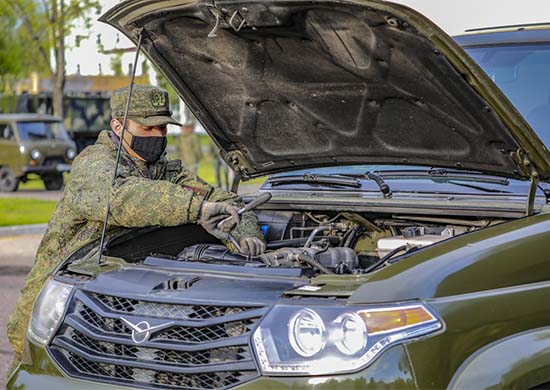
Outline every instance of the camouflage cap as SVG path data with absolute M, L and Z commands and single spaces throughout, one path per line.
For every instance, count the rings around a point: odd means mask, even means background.
M 134 85 L 128 114 L 128 118 L 133 120 L 144 126 L 155 126 L 169 124 L 181 125 L 181 124 L 171 117 L 172 113 L 169 108 L 169 99 L 168 92 L 160 88 L 149 85 Z M 128 98 L 129 87 L 125 87 L 120 89 L 115 90 L 110 100 L 111 114 L 112 118 L 123 118 Z

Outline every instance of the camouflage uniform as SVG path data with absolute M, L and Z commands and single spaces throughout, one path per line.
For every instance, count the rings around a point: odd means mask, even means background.
M 202 201 L 223 201 L 241 207 L 241 202 L 236 194 L 216 189 L 182 167 L 180 160 L 170 161 L 163 157 L 155 163 L 149 165 L 131 158 L 128 154 L 122 153 L 116 181 L 111 189 L 111 183 L 115 165 L 117 149 L 116 138 L 109 131 L 102 131 L 96 144 L 87 148 L 75 159 L 69 181 L 66 186 L 64 195 L 55 210 L 36 254 L 36 259 L 18 299 L 17 305 L 8 323 L 8 338 L 15 352 L 15 362 L 20 361 L 27 327 L 35 298 L 44 284 L 58 265 L 78 248 L 100 238 L 109 196 L 111 203 L 108 232 L 118 227 L 172 226 L 197 222 Z M 255 213 L 249 212 L 243 215 L 240 223 L 231 233 L 238 239 L 254 236 L 263 239 Z M 233 250 L 230 244 L 225 243 Z

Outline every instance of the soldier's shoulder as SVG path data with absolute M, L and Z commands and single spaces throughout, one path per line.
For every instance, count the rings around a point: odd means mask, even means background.
M 115 158 L 113 155 L 113 150 L 109 145 L 102 142 L 96 142 L 98 143 L 86 147 L 75 159 L 73 163 L 72 172 L 77 173 L 91 174 L 90 170 L 94 167 L 99 167 L 105 165 L 110 165 Z
M 112 154 L 111 150 L 108 146 L 101 144 L 95 144 L 87 147 L 79 154 L 75 160 L 75 164 L 80 164 L 97 160 L 109 160 Z

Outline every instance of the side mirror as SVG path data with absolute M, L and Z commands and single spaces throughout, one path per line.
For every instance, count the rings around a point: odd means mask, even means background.
M 3 132 L 2 137 L 7 140 L 11 140 L 13 138 L 13 134 L 10 128 L 9 127 L 5 127 L 3 130 Z

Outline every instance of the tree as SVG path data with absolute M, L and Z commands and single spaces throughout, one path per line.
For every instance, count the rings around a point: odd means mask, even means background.
M 30 58 L 36 71 L 41 74 L 46 74 L 54 79 L 54 93 L 53 100 L 54 114 L 63 117 L 63 91 L 66 79 L 65 68 L 65 62 L 66 36 L 70 35 L 78 21 L 82 21 L 87 29 L 91 27 L 90 11 L 95 10 L 98 14 L 101 8 L 99 0 L 43 0 L 39 2 L 35 0 L 0 0 L 0 7 L 3 11 L 3 16 L 11 20 L 16 20 L 21 27 L 19 31 L 21 41 L 25 43 L 24 49 L 25 55 L 21 59 L 24 64 L 26 58 Z
M 123 74 L 122 54 L 118 53 L 112 55 L 110 61 L 110 67 L 113 72 L 115 76 L 122 76 Z
M 25 48 L 31 44 L 28 40 L 27 34 L 23 31 L 17 19 L 8 13 L 1 16 L 0 20 L 0 90 L 5 90 L 20 77 L 29 73 L 32 67 L 33 63 L 30 56 L 28 56 Z

